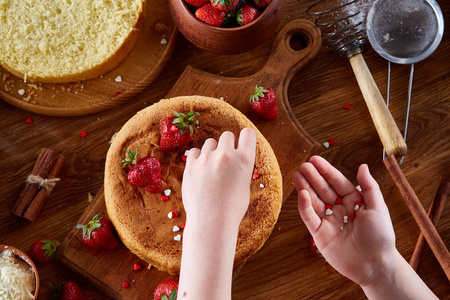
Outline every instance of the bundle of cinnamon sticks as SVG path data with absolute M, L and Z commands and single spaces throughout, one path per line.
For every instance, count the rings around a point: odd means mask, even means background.
M 32 222 L 35 221 L 46 200 L 52 191 L 56 183 L 59 179 L 58 176 L 65 162 L 65 157 L 50 149 L 43 148 L 40 153 L 31 174 L 27 178 L 25 186 L 11 211 L 11 213 L 21 218 L 24 218 Z

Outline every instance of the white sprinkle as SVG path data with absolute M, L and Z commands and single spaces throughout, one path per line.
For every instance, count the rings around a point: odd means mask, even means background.
M 220 97 L 220 100 L 224 100 L 224 97 Z
M 343 226 L 342 227 L 341 225 L 340 230 L 343 231 Z
M 174 239 L 176 241 L 180 241 L 181 239 L 181 235 L 179 234 L 175 236 Z
M 326 213 L 327 216 L 330 215 L 334 214 L 333 213 L 333 211 L 331 209 L 327 208 L 325 213 Z
M 116 82 L 122 82 L 122 80 L 121 76 L 117 76 L 115 79 Z
M 173 215 L 172 212 L 173 211 L 169 212 L 167 216 L 168 216 L 169 219 L 172 219 Z
M 166 189 L 165 191 L 164 189 L 164 193 L 167 197 L 170 196 L 171 192 L 171 190 L 170 189 Z
M 164 38 L 162 38 L 160 42 L 160 43 L 164 45 L 165 44 L 167 44 L 167 40 Z
M 25 94 L 25 90 L 23 89 L 19 89 L 18 92 L 18 94 L 22 96 L 23 95 Z
M 357 204 L 355 204 L 354 209 L 354 211 L 356 211 L 361 207 Z
M 357 184 L 356 189 L 360 192 L 362 192 L 362 190 L 359 184 L 358 186 Z
M 264 184 L 261 183 L 260 186 L 260 188 L 264 188 L 265 187 Z
M 330 145 L 329 142 L 324 142 L 323 145 L 325 148 L 329 148 Z
M 173 228 L 173 232 L 177 232 L 181 229 L 179 227 L 175 225 Z
M 189 153 L 189 150 L 186 150 L 184 153 L 185 156 L 187 157 Z
M 348 216 L 344 216 L 343 219 L 343 221 L 346 225 L 348 222 Z

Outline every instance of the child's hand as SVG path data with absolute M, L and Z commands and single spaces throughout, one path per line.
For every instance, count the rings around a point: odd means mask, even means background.
M 398 253 L 395 247 L 395 236 L 389 213 L 378 185 L 369 172 L 367 165 L 361 165 L 358 171 L 357 180 L 363 192 L 363 196 L 347 178 L 324 159 L 315 155 L 309 162 L 301 165 L 300 172 L 296 172 L 292 178 L 298 192 L 298 209 L 303 220 L 313 237 L 320 251 L 330 265 L 342 274 L 360 285 L 371 284 L 381 272 L 385 272 L 393 268 Z M 332 215 L 326 215 L 326 205 L 332 205 Z M 362 202 L 361 206 L 355 213 L 354 208 L 356 201 Z M 334 205 L 338 196 L 344 201 L 342 205 Z M 351 212 L 355 216 L 354 221 L 349 220 Z M 344 216 L 348 216 L 348 223 L 344 223 Z
M 211 138 L 206 140 L 201 150 L 196 148 L 191 149 L 188 156 L 182 185 L 183 204 L 189 220 L 193 219 L 198 224 L 210 226 L 232 226 L 237 229 L 249 205 L 250 193 L 250 185 L 255 158 L 256 140 L 256 134 L 251 128 L 245 128 L 241 132 L 238 144 L 232 132 L 224 132 L 218 142 Z

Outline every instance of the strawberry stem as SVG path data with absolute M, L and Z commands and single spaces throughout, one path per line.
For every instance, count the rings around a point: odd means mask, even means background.
M 254 103 L 255 101 L 259 101 L 260 96 L 261 97 L 264 97 L 264 93 L 266 93 L 269 91 L 262 86 L 256 85 L 255 89 L 251 96 L 250 97 L 249 101 L 250 103 Z
M 173 111 L 173 112 L 176 117 L 172 122 L 178 129 L 179 130 L 181 135 L 182 135 L 189 130 L 190 135 L 192 136 L 194 131 L 194 126 L 195 124 L 198 129 L 199 127 L 199 121 L 193 118 L 200 115 L 200 113 L 196 112 L 189 111 L 187 114 L 184 114 L 179 112 Z
M 81 224 L 77 224 L 76 227 L 76 228 L 84 230 L 83 231 L 82 235 L 84 239 L 85 238 L 90 239 L 91 237 L 91 232 L 96 229 L 101 227 L 100 221 L 101 217 L 99 219 L 99 213 L 92 218 L 92 220 L 85 225 Z
M 128 154 L 128 158 L 124 158 L 121 156 L 120 156 L 122 159 L 121 164 L 122 162 L 122 168 L 124 168 L 129 164 L 136 164 L 137 158 L 138 149 L 137 147 L 135 152 L 133 152 L 125 148 L 124 149 L 127 154 Z

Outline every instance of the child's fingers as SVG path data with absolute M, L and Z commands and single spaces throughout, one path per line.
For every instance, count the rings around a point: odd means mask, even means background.
M 195 160 L 197 160 L 201 153 L 201 150 L 197 148 L 191 148 L 187 157 L 186 165 L 186 169 L 190 169 L 192 164 L 193 164 Z
M 355 192 L 355 186 L 338 170 L 331 165 L 328 161 L 323 158 L 319 156 L 314 156 L 310 158 L 310 163 L 314 165 L 318 172 L 328 184 L 335 192 L 338 196 L 343 197 Z
M 256 134 L 254 130 L 248 127 L 241 130 L 239 138 L 238 145 L 237 149 L 245 152 L 249 151 L 253 151 L 254 152 L 256 148 Z
M 295 186 L 298 193 L 302 190 L 307 190 L 310 196 L 313 207 L 316 212 L 318 212 L 324 210 L 325 204 L 321 199 L 319 199 L 313 188 L 310 185 L 306 178 L 299 172 L 295 172 L 293 175 L 293 182 Z
M 300 167 L 300 172 L 305 178 L 320 199 L 327 204 L 333 204 L 337 197 L 336 193 L 324 178 L 319 172 L 313 164 L 306 162 L 308 163 L 303 163 Z
M 315 234 L 318 230 L 321 224 L 321 219 L 316 213 L 312 205 L 312 200 L 310 195 L 308 191 L 303 189 L 298 192 L 298 209 L 301 217 L 311 234 Z
M 202 147 L 202 151 L 203 153 L 207 153 L 213 151 L 217 148 L 218 142 L 213 138 L 208 138 L 204 143 L 204 145 Z
M 366 164 L 362 164 L 358 169 L 357 178 L 359 184 L 362 190 L 364 197 L 364 202 L 367 209 L 378 209 L 382 207 L 386 207 L 386 206 L 383 200 L 383 196 L 380 189 L 378 184 L 375 180 L 371 175 L 368 167 Z
M 235 136 L 232 132 L 228 131 L 226 131 L 221 134 L 221 135 L 218 142 L 217 149 L 230 150 L 234 150 L 235 148 L 236 143 L 235 140 Z

